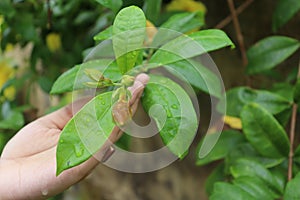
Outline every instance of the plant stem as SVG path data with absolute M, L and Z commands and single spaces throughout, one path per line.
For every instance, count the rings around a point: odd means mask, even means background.
M 290 131 L 289 135 L 290 139 L 290 149 L 289 154 L 288 171 L 288 180 L 289 182 L 292 178 L 293 163 L 294 149 L 293 150 L 294 142 L 295 132 L 296 118 L 298 106 L 294 102 L 292 109 L 292 114 L 290 126 Z
M 47 28 L 50 29 L 52 28 L 52 12 L 50 4 L 50 0 L 47 0 Z
M 234 27 L 236 34 L 237 38 L 241 53 L 243 66 L 245 69 L 248 63 L 248 58 L 247 58 L 245 46 L 243 37 L 240 26 L 239 21 L 237 16 L 237 12 L 235 8 L 233 0 L 227 0 L 228 5 L 230 10 L 233 21 Z M 245 77 L 246 83 L 246 85 L 250 87 L 251 85 L 251 81 L 249 77 L 247 76 Z
M 228 25 L 232 20 L 232 16 L 230 15 L 229 15 L 215 26 L 216 29 L 221 29 Z M 236 9 L 236 14 L 237 16 L 243 12 L 246 8 L 254 2 L 254 0 L 248 0 L 246 1 L 240 6 Z
M 292 113 L 290 127 L 290 134 L 289 132 L 290 144 L 289 156 L 288 167 L 288 180 L 289 182 L 292 178 L 293 166 L 294 146 L 295 134 L 295 131 L 297 115 L 298 106 L 294 101 L 292 109 Z M 300 61 L 299 59 L 298 71 L 297 78 L 300 78 Z
M 246 55 L 245 44 L 244 46 L 244 41 L 240 26 L 238 19 L 237 14 L 235 9 L 233 0 L 227 0 L 230 11 L 233 19 L 234 27 L 236 32 L 237 38 L 239 45 L 242 56 L 243 66 L 246 66 L 248 64 L 248 60 Z

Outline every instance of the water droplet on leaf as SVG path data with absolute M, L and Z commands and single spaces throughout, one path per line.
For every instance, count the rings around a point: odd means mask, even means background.
M 166 109 L 167 115 L 168 118 L 172 117 L 172 112 L 171 114 L 170 110 Z
M 174 109 L 178 109 L 178 106 L 175 104 L 174 103 L 171 107 Z
M 82 145 L 75 145 L 75 151 L 76 157 L 79 157 L 83 155 L 84 149 Z

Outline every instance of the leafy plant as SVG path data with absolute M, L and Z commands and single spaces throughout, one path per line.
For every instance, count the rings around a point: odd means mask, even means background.
M 30 100 L 36 94 L 31 91 L 36 91 L 37 85 L 46 93 L 49 92 L 55 79 L 63 72 L 75 64 L 81 62 L 83 57 L 82 52 L 93 44 L 92 36 L 104 28 L 114 18 L 114 13 L 93 0 L 83 0 L 68 2 L 62 0 L 48 1 L 20 1 L 4 0 L 0 2 L 0 69 L 1 73 L 0 78 L 0 139 L 0 149 L 2 149 L 7 141 L 26 123 L 37 117 L 36 105 L 30 106 Z M 77 34 L 71 34 L 70 30 L 71 30 Z M 26 118 L 22 115 L 26 112 Z M 80 13 L 77 12 L 80 7 Z
M 215 91 L 207 88 L 206 81 L 216 80 L 215 75 L 203 66 L 200 68 L 199 83 L 195 79 L 193 70 L 197 72 L 197 68 L 191 64 L 196 61 L 188 62 L 188 59 L 202 54 L 206 52 L 216 50 L 228 46 L 234 47 L 231 41 L 223 31 L 213 29 L 194 32 L 186 35 L 177 33 L 161 40 L 157 36 L 163 35 L 159 29 L 154 37 L 152 47 L 148 42 L 150 36 L 146 28 L 146 19 L 142 10 L 134 5 L 123 9 L 118 13 L 111 27 L 98 34 L 94 39 L 99 40 L 108 39 L 103 43 L 109 42 L 113 45 L 108 47 L 113 50 L 112 58 L 101 58 L 88 61 L 71 69 L 60 76 L 52 87 L 51 93 L 56 94 L 90 87 L 102 89 L 99 94 L 83 107 L 62 130 L 57 150 L 57 175 L 67 169 L 82 163 L 94 154 L 105 142 L 115 125 L 122 125 L 127 122 L 114 117 L 115 106 L 125 111 L 125 119 L 131 118 L 129 104 L 130 94 L 127 88 L 132 85 L 134 76 L 141 72 L 148 73 L 154 68 L 165 67 L 171 71 L 175 69 L 174 74 L 182 79 L 182 75 L 187 80 L 196 88 L 205 92 L 210 92 L 216 96 L 220 96 L 220 91 Z M 197 116 L 189 96 L 181 86 L 169 78 L 159 75 L 150 75 L 150 80 L 145 89 L 142 101 L 144 109 L 156 121 L 162 140 L 172 153 L 181 158 L 185 156 L 198 126 Z M 186 32 L 203 25 L 196 20 L 186 23 L 181 22 L 186 20 L 184 17 L 174 21 L 175 15 L 161 27 L 176 27 L 176 31 Z M 176 53 L 189 48 L 192 43 L 202 47 L 201 51 L 194 51 L 181 57 Z M 151 112 L 151 107 L 158 104 L 162 105 L 166 116 L 165 122 L 162 124 L 160 113 Z M 196 13 L 183 14 L 191 19 L 200 16 Z M 206 76 L 201 77 L 201 72 L 207 72 Z
M 291 72 L 293 78 L 287 77 L 280 82 L 275 82 L 268 88 L 255 89 L 251 87 L 251 78 L 255 75 L 267 75 L 271 73 L 273 69 L 300 49 L 300 43 L 297 39 L 279 35 L 263 38 L 247 50 L 247 57 L 248 63 L 245 70 L 250 82 L 245 86 L 241 86 L 232 88 L 226 92 L 227 111 L 226 112 L 225 122 L 233 128 L 223 131 L 212 151 L 203 157 L 201 153 L 201 146 L 204 139 L 200 143 L 197 152 L 197 166 L 205 165 L 214 161 L 219 161 L 217 166 L 209 176 L 206 183 L 206 190 L 210 199 L 216 200 L 223 199 L 239 200 L 242 199 L 282 199 L 287 200 L 300 199 L 299 191 L 294 189 L 300 184 L 299 177 L 299 153 L 300 145 L 294 142 L 295 130 L 299 101 L 299 92 L 300 66 L 298 66 L 298 76 L 295 70 Z M 289 21 L 292 17 L 299 9 L 299 2 L 279 0 L 273 16 L 273 31 L 277 31 L 282 26 Z M 289 135 L 286 131 L 288 122 L 290 122 Z M 211 133 L 207 137 L 213 137 L 220 133 Z M 220 101 L 220 105 L 224 104 L 225 99 Z M 295 150 L 293 148 L 298 145 Z

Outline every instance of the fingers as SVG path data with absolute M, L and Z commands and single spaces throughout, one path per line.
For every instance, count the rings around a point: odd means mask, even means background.
M 129 87 L 128 90 L 132 93 L 132 97 L 130 101 L 130 105 L 132 105 L 136 102 L 135 101 L 139 100 L 142 94 L 145 87 L 149 80 L 149 76 L 147 74 L 143 73 L 141 74 L 140 74 L 135 78 L 135 82 L 134 82 L 133 86 Z
M 69 120 L 84 106 L 87 102 L 91 100 L 92 97 L 85 97 L 85 98 L 78 100 L 56 111 L 38 119 L 37 121 L 41 123 L 46 127 L 51 128 L 56 128 L 62 130 Z

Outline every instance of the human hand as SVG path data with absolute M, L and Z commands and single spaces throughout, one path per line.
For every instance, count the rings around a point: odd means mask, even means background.
M 77 101 L 59 110 L 40 118 L 24 127 L 8 142 L 3 151 L 0 160 L 0 194 L 1 200 L 12 199 L 44 199 L 62 192 L 72 185 L 78 182 L 90 173 L 92 169 L 96 167 L 99 162 L 96 158 L 92 157 L 85 162 L 77 166 L 67 170 L 56 176 L 56 149 L 61 131 L 74 114 L 87 102 L 87 99 Z M 147 83 L 150 78 L 145 74 L 139 74 L 136 78 L 133 86 L 129 88 L 132 94 L 132 98 L 130 104 L 134 114 L 140 98 Z M 101 147 L 100 151 L 103 161 L 111 153 L 110 144 L 114 143 L 121 135 L 120 129 L 115 127 L 107 142 Z

